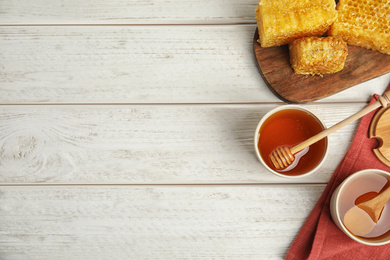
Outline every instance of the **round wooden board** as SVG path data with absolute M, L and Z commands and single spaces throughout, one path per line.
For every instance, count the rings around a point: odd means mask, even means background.
M 377 138 L 379 142 L 379 146 L 373 150 L 378 159 L 382 162 L 388 166 L 390 166 L 390 107 L 386 107 L 378 111 L 372 119 L 369 131 L 369 138 Z
M 276 47 L 262 48 L 258 42 L 258 31 L 256 30 L 253 41 L 254 52 L 256 59 L 258 68 L 265 82 L 274 94 L 284 101 L 291 103 L 303 103 L 324 98 L 346 89 L 363 82 L 385 74 L 390 72 L 390 56 L 376 51 L 369 50 L 355 46 L 348 46 L 348 55 L 345 64 L 344 69 L 337 73 L 318 76 L 299 75 L 294 73 L 290 65 L 288 47 L 287 45 Z

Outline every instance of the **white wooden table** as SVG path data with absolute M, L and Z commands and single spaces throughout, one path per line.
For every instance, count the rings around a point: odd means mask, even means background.
M 258 1 L 248 0 L 141 1 L 131 0 L 64 0 L 0 0 L 0 259 L 282 259 L 291 243 L 322 192 L 326 184 L 351 143 L 357 122 L 342 129 L 330 136 L 330 153 L 324 166 L 315 174 L 307 178 L 291 180 L 273 176 L 257 161 L 253 148 L 253 136 L 258 121 L 268 110 L 284 104 L 266 87 L 257 69 L 252 49 L 252 40 L 256 26 L 254 12 Z M 382 93 L 390 81 L 390 73 L 330 97 L 305 105 L 319 115 L 329 127 L 364 107 L 373 93 Z

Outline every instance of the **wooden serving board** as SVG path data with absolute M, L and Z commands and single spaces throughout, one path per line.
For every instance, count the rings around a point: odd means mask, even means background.
M 385 74 L 390 72 L 390 56 L 382 53 L 354 46 L 348 46 L 348 55 L 343 70 L 333 74 L 328 74 L 321 76 L 315 76 L 294 74 L 289 61 L 289 53 L 287 45 L 276 47 L 262 48 L 258 42 L 258 31 L 256 30 L 253 42 L 255 55 L 257 62 L 258 68 L 265 82 L 275 95 L 284 101 L 291 103 L 303 103 L 324 98 L 346 89 L 363 82 Z
M 389 128 L 390 130 L 390 107 L 386 107 L 381 109 L 376 113 L 371 122 L 369 132 L 369 138 L 378 138 L 379 146 L 373 150 L 378 159 L 386 165 L 390 167 L 390 133 Z

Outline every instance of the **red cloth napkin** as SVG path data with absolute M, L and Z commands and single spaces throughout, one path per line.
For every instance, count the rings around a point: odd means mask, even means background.
M 362 118 L 353 141 L 349 150 L 333 174 L 322 195 L 296 237 L 286 255 L 286 260 L 305 259 L 341 259 L 345 260 L 350 259 L 357 260 L 378 259 L 390 259 L 390 244 L 379 246 L 369 246 L 361 244 L 351 239 L 335 226 L 330 214 L 330 199 L 334 191 L 341 182 L 351 174 L 357 171 L 370 168 L 381 169 L 390 172 L 390 167 L 388 167 L 377 159 L 372 151 L 378 144 L 376 140 L 368 138 L 368 131 L 371 120 L 376 111 L 375 111 Z M 377 100 L 377 95 L 375 95 L 370 104 Z

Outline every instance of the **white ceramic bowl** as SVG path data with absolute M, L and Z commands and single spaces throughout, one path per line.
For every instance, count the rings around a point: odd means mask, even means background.
M 352 174 L 341 183 L 336 189 L 332 195 L 330 205 L 330 209 L 332 218 L 337 227 L 344 232 L 347 236 L 356 241 L 365 245 L 378 246 L 390 243 L 390 232 L 379 238 L 374 237 L 369 239 L 353 235 L 344 225 L 342 219 L 349 208 L 354 205 L 355 199 L 360 195 L 378 188 L 374 181 L 383 179 L 383 182 L 387 181 L 383 177 L 390 179 L 390 173 L 381 170 L 373 169 L 366 169 Z M 387 204 L 377 225 L 382 221 L 388 227 L 390 227 L 387 223 L 390 223 L 390 200 Z
M 328 137 L 325 137 L 326 142 L 324 155 L 319 163 L 314 168 L 309 171 L 299 175 L 290 175 L 281 173 L 276 171 L 269 167 L 262 157 L 259 150 L 258 145 L 259 140 L 260 136 L 260 130 L 263 124 L 268 118 L 274 114 L 283 110 L 291 110 L 291 109 L 304 111 L 313 116 L 319 123 L 323 129 L 327 129 L 325 125 L 314 113 L 300 105 L 282 105 L 270 111 L 263 116 L 258 125 L 255 132 L 254 140 L 254 144 L 256 155 L 258 159 L 268 171 L 278 176 L 286 178 L 299 178 L 304 177 L 310 175 L 320 168 L 325 160 L 327 156 L 329 148 L 328 141 Z

